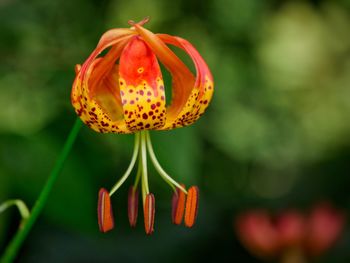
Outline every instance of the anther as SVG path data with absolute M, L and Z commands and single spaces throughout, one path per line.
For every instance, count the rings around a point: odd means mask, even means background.
M 155 206 L 155 199 L 153 194 L 151 192 L 149 195 L 148 193 L 145 200 L 144 209 L 144 219 L 145 231 L 147 235 L 151 235 L 154 231 L 154 224 Z
M 189 188 L 187 196 L 185 211 L 185 217 L 184 222 L 186 227 L 192 227 L 194 224 L 197 216 L 198 208 L 199 190 L 197 186 L 193 186 Z
M 129 222 L 131 227 L 135 227 L 136 225 L 138 213 L 138 189 L 133 186 L 132 185 L 129 189 L 128 198 L 128 216 Z
M 98 210 L 97 208 L 98 216 L 98 222 L 100 231 L 105 233 L 113 229 L 114 227 L 114 221 L 112 208 L 109 193 L 106 189 L 102 188 L 101 188 L 99 192 L 98 199 Z
M 172 199 L 172 223 L 178 225 L 180 225 L 182 222 L 183 216 L 184 214 L 186 197 L 185 193 L 178 188 L 176 188 L 176 192 L 174 192 Z M 186 187 L 182 184 L 180 185 L 184 188 Z

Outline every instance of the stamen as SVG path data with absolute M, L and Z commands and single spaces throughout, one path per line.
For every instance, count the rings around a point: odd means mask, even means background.
M 154 224 L 155 206 L 155 199 L 153 194 L 151 192 L 149 195 L 148 193 L 145 200 L 144 209 L 144 217 L 145 231 L 148 236 L 154 232 Z
M 184 213 L 185 208 L 185 204 L 186 198 L 185 193 L 178 188 L 177 188 L 175 193 L 173 194 L 172 201 L 172 220 L 173 224 L 180 225 L 182 221 Z M 184 184 L 181 184 L 182 187 L 185 188 Z
M 140 135 L 139 133 L 135 133 L 135 137 L 134 148 L 132 158 L 130 163 L 129 166 L 124 174 L 119 180 L 113 187 L 110 192 L 110 196 L 112 196 L 125 181 L 128 177 L 130 174 L 135 164 L 139 150 L 140 142 Z
M 187 194 L 187 191 L 177 182 L 168 175 L 160 165 L 155 155 L 152 145 L 149 133 L 148 131 L 144 131 L 146 134 L 146 139 L 148 151 L 152 162 L 155 168 L 161 177 L 173 188 L 174 192 L 176 192 L 175 186 L 179 189 L 186 194 Z
M 111 203 L 110 196 L 107 190 L 103 188 L 101 188 L 99 192 L 98 199 L 98 210 L 97 208 L 98 214 L 98 222 L 100 231 L 105 233 L 113 229 L 114 227 L 114 221 L 112 208 Z
M 199 190 L 197 186 L 193 186 L 189 188 L 186 202 L 185 215 L 185 226 L 188 227 L 192 227 L 194 224 L 197 216 L 198 208 Z
M 131 227 L 135 227 L 136 225 L 138 213 L 138 189 L 133 186 L 132 185 L 129 189 L 128 198 L 128 216 L 129 222 Z
M 143 204 L 145 204 L 146 195 L 150 194 L 149 193 L 148 179 L 147 160 L 146 142 L 146 138 L 145 131 L 141 131 L 141 140 L 140 144 L 141 149 L 140 153 L 141 157 L 141 161 L 142 167 L 141 165 L 142 173 L 142 190 Z
M 134 184 L 134 188 L 137 188 L 142 174 L 142 162 L 141 151 L 139 151 L 138 163 L 138 167 L 136 176 Z

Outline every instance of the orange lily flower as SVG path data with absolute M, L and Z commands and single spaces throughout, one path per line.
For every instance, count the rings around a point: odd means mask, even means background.
M 76 65 L 76 77 L 74 81 L 71 96 L 71 100 L 77 114 L 87 126 L 100 133 L 106 133 L 135 134 L 135 141 L 134 150 L 130 165 L 125 173 L 109 192 L 111 197 L 128 177 L 138 159 L 139 166 L 135 182 L 129 192 L 128 212 L 130 224 L 135 227 L 137 216 L 138 184 L 141 178 L 141 187 L 146 233 L 153 233 L 155 203 L 154 196 L 149 190 L 147 167 L 147 151 L 153 164 L 160 175 L 174 189 L 173 210 L 180 210 L 173 217 L 173 222 L 180 223 L 180 216 L 185 205 L 184 197 L 178 198 L 180 191 L 187 195 L 186 189 L 174 180 L 163 170 L 155 156 L 149 134 L 149 130 L 167 130 L 191 125 L 203 114 L 208 106 L 213 94 L 213 78 L 207 65 L 196 49 L 186 40 L 179 37 L 165 34 L 154 34 L 142 26 L 150 19 L 146 18 L 138 23 L 129 20 L 130 28 L 122 28 L 112 29 L 103 34 L 96 48 L 82 65 Z M 192 187 L 190 201 L 186 201 L 185 216 L 188 222 L 187 226 L 192 226 L 197 212 L 192 209 L 198 209 L 198 187 Z M 172 75 L 172 102 L 166 106 L 165 90 L 161 70 L 158 63 L 158 59 Z M 174 46 L 181 49 L 187 53 L 193 61 L 196 71 L 196 76 L 187 67 L 167 45 Z M 105 232 L 111 229 L 112 224 L 110 221 L 107 228 L 101 223 L 103 218 L 114 218 L 104 213 L 112 213 L 110 208 L 106 209 L 100 205 L 111 203 L 100 201 L 98 212 L 101 231 Z M 99 194 L 100 198 L 107 200 L 106 195 Z M 107 49 L 105 55 L 100 54 Z M 103 193 L 108 192 L 104 188 Z

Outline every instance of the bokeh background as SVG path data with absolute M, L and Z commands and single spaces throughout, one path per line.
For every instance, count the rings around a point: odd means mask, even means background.
M 172 225 L 170 220 L 171 192 L 154 170 L 150 171 L 150 188 L 155 195 L 157 204 L 155 234 L 146 237 L 140 219 L 136 230 L 129 228 L 127 218 L 127 190 L 131 180 L 113 197 L 116 226 L 112 233 L 99 234 L 96 216 L 97 191 L 102 186 L 110 188 L 126 168 L 131 156 L 133 136 L 127 135 L 102 135 L 83 128 L 58 180 L 40 219 L 32 230 L 19 255 L 18 262 L 201 262 L 261 262 L 248 253 L 238 241 L 233 228 L 233 220 L 240 212 L 253 207 L 264 207 L 277 212 L 289 207 L 307 209 L 319 201 L 328 200 L 346 212 L 350 212 L 350 120 L 350 1 L 344 0 L 285 1 L 237 0 L 168 1 L 156 0 L 141 1 L 91 0 L 66 1 L 62 0 L 0 0 L 0 202 L 10 198 L 22 198 L 31 208 L 42 187 L 76 117 L 70 102 L 71 85 L 74 78 L 74 65 L 83 62 L 94 48 L 103 31 L 115 27 L 126 27 L 129 19 L 139 20 L 148 15 L 152 19 L 146 26 L 149 30 L 182 36 L 194 44 L 209 64 L 215 79 L 216 88 L 213 100 L 206 114 L 193 126 L 172 131 L 152 133 L 155 150 L 163 166 L 173 177 L 187 185 L 197 184 L 201 191 L 198 221 L 193 229 Z M 336 246 L 316 262 L 350 262 L 350 234 L 348 225 Z M 16 210 L 12 208 L 0 215 L 0 253 L 16 230 L 20 219 Z

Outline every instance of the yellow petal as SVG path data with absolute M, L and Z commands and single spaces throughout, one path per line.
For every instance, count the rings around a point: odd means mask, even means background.
M 139 25 L 135 24 L 135 29 L 142 37 L 158 58 L 171 74 L 173 83 L 172 84 L 172 101 L 170 105 L 167 110 L 167 123 L 172 123 L 176 118 L 186 104 L 187 101 L 190 95 L 195 82 L 195 79 L 193 75 L 187 67 L 166 45 L 158 36 L 154 34 L 150 31 L 144 28 Z
M 138 37 L 134 37 L 125 47 L 119 61 L 119 83 L 125 121 L 129 130 L 134 131 L 149 129 L 157 129 L 164 126 L 166 113 L 164 85 L 160 68 L 156 57 L 152 51 L 144 41 Z
M 104 34 L 101 38 L 96 48 L 85 62 L 82 67 L 77 67 L 78 71 L 76 78 L 73 84 L 71 100 L 74 107 L 78 115 L 86 125 L 98 132 L 131 133 L 128 129 L 122 115 L 122 110 L 118 80 L 118 69 L 115 65 L 115 61 L 119 58 L 121 51 L 129 40 L 135 33 L 133 30 L 123 29 L 113 29 Z M 114 45 L 104 57 L 96 58 L 102 51 L 112 45 Z
M 209 69 L 205 62 L 196 49 L 187 41 L 181 38 L 163 34 L 154 34 L 146 29 L 136 24 L 135 26 L 136 31 L 140 34 L 160 60 L 171 73 L 173 80 L 172 93 L 173 91 L 172 103 L 168 109 L 167 114 L 167 120 L 165 125 L 159 129 L 163 130 L 170 129 L 189 125 L 195 122 L 205 111 L 213 95 L 213 79 Z M 182 49 L 191 57 L 196 69 L 196 79 L 193 75 L 178 57 L 168 48 L 166 44 L 170 44 Z
M 131 133 L 127 128 L 124 119 L 112 120 L 113 112 L 110 112 L 110 108 L 106 105 L 109 103 L 117 103 L 115 97 L 109 95 L 104 98 L 105 93 L 104 92 L 108 92 L 107 82 L 105 81 L 99 83 L 100 87 L 98 88 L 103 91 L 103 92 L 98 93 L 98 96 L 91 96 L 88 83 L 90 79 L 91 73 L 98 62 L 101 61 L 101 58 L 96 58 L 92 63 L 88 69 L 85 73 L 85 77 L 83 81 L 81 81 L 81 70 L 79 71 L 73 84 L 72 95 L 72 103 L 75 110 L 77 114 L 85 124 L 94 130 L 98 132 L 105 133 L 109 132 L 118 133 Z M 102 100 L 105 103 L 101 103 Z M 106 97 L 109 99 L 107 101 Z
M 109 47 L 114 45 L 123 40 L 131 39 L 129 38 L 137 33 L 134 30 L 122 28 L 118 28 L 116 29 L 112 29 L 103 34 L 98 43 L 95 49 L 84 63 L 81 69 L 82 73 L 81 77 L 84 78 L 85 72 L 89 66 L 90 66 L 94 59 L 104 50 Z

